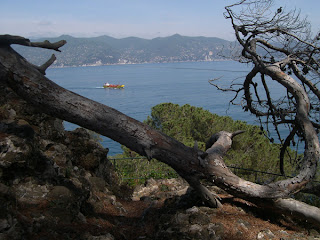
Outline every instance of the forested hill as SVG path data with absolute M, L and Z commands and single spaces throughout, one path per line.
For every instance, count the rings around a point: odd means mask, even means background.
M 119 39 L 107 36 L 103 36 L 90 38 L 77 38 L 67 35 L 63 35 L 57 38 L 35 39 L 31 41 L 40 41 L 47 40 L 54 42 L 63 39 L 67 41 L 67 44 L 61 48 L 62 53 L 55 53 L 57 60 L 53 66 L 73 66 L 96 65 L 134 63 L 155 63 L 168 62 L 191 61 L 211 61 L 217 59 L 229 58 L 233 45 L 232 42 L 217 38 L 211 37 L 187 37 L 176 34 L 168 37 L 160 37 L 149 40 L 135 37 L 131 37 Z M 13 46 L 17 51 L 31 62 L 38 65 L 43 64 L 51 55 L 53 51 L 42 49 L 37 49 L 19 46 Z

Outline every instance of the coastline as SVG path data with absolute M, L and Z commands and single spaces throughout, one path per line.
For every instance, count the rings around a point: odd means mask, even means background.
M 141 62 L 137 63 L 133 62 L 120 63 L 106 64 L 99 63 L 78 65 L 63 65 L 58 66 L 54 65 L 49 67 L 50 68 L 66 68 L 85 67 L 90 67 L 109 66 L 126 65 L 130 65 L 149 64 L 154 64 L 173 63 L 187 63 L 206 62 L 222 62 L 233 61 L 237 61 L 232 59 L 227 59 L 223 58 L 224 59 L 201 60 L 193 61 L 172 61 L 154 62 Z

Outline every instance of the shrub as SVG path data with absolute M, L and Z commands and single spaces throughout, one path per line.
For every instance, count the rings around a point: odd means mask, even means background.
M 196 140 L 200 149 L 205 151 L 205 144 L 212 134 L 223 130 L 233 132 L 237 130 L 245 130 L 244 133 L 234 138 L 232 147 L 225 158 L 226 164 L 230 166 L 236 166 L 247 169 L 253 169 L 268 172 L 279 173 L 279 153 L 280 145 L 275 143 L 271 144 L 268 139 L 264 137 L 264 132 L 262 132 L 258 126 L 250 125 L 242 121 L 235 121 L 231 118 L 226 116 L 219 116 L 201 108 L 188 105 L 179 106 L 178 104 L 167 103 L 163 103 L 152 107 L 151 116 L 147 118 L 146 123 L 151 126 L 174 138 L 188 146 L 193 147 Z M 248 180 L 262 183 L 270 178 L 271 176 L 255 172 L 242 170 L 235 170 L 236 174 Z M 294 157 L 295 152 L 289 150 L 290 158 L 288 154 L 285 157 L 285 170 L 286 174 L 295 175 L 295 169 L 290 163 L 290 159 Z
M 237 130 L 244 130 L 245 132 L 234 138 L 232 147 L 228 152 L 224 159 L 227 165 L 231 167 L 238 167 L 243 169 L 232 169 L 237 175 L 251 181 L 262 183 L 271 180 L 275 180 L 280 178 L 258 172 L 248 171 L 244 169 L 252 169 L 265 172 L 280 173 L 279 168 L 279 154 L 280 144 L 270 143 L 258 126 L 250 125 L 242 121 L 236 121 L 229 117 L 225 116 L 219 116 L 201 108 L 188 105 L 179 106 L 178 104 L 166 103 L 156 105 L 152 109 L 151 114 L 144 123 L 172 137 L 192 148 L 197 140 L 198 148 L 205 151 L 205 142 L 215 133 L 223 130 L 233 132 Z M 132 178 L 140 178 L 139 183 L 149 178 L 168 178 L 177 176 L 173 169 L 161 162 L 154 160 L 149 162 L 145 159 L 135 160 L 116 160 L 117 164 L 116 169 L 125 181 L 131 181 L 133 185 L 138 180 L 132 180 Z M 285 164 L 284 168 L 287 175 L 294 175 L 296 170 L 290 160 L 296 153 L 289 149 L 288 153 L 284 160 Z M 131 158 L 140 157 L 138 154 L 123 146 L 124 153 L 116 156 L 119 158 Z

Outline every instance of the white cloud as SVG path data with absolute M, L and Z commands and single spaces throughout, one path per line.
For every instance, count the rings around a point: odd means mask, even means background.
M 36 24 L 40 25 L 38 26 L 48 26 L 53 25 L 53 22 L 45 20 L 42 20 Z
M 94 36 L 107 35 L 119 38 L 133 36 L 151 39 L 151 38 L 169 36 L 177 33 L 182 35 L 191 36 L 214 36 L 227 39 L 231 39 L 233 34 L 226 34 L 226 31 L 220 31 L 220 34 L 215 34 L 217 28 L 213 26 L 201 28 L 195 23 L 190 25 L 183 23 L 185 22 L 173 21 L 147 22 L 142 24 L 134 23 L 105 22 L 91 21 L 91 22 L 72 19 L 65 20 L 55 19 L 31 19 L 28 21 L 24 19 L 17 19 L 17 18 L 9 22 L 0 22 L 0 32 L 3 34 L 8 33 L 6 34 L 20 35 L 26 37 L 55 37 L 63 34 L 67 34 L 79 37 L 90 37 Z

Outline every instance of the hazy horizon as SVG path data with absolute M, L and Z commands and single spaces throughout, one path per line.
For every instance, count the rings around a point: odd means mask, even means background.
M 52 38 L 59 38 L 63 36 L 68 36 L 74 38 L 91 38 L 106 37 L 110 37 L 116 39 L 117 39 L 136 38 L 148 40 L 150 40 L 158 38 L 166 38 L 171 37 L 175 35 L 179 35 L 183 37 L 195 37 L 214 38 L 221 39 L 227 41 L 232 41 L 234 40 L 229 40 L 218 37 L 212 36 L 213 37 L 201 36 L 190 36 L 184 35 L 177 33 L 171 35 L 158 37 L 151 38 L 147 38 L 136 36 L 118 37 L 114 37 L 109 35 L 103 34 L 105 35 L 91 36 L 74 36 L 71 34 L 65 33 L 67 34 L 63 34 L 54 36 L 24 36 L 22 37 L 33 39 Z
M 0 34 L 8 34 L 34 38 L 47 37 L 55 37 L 66 34 L 76 37 L 94 37 L 104 35 L 110 36 L 116 38 L 137 37 L 147 39 L 170 36 L 177 33 L 183 36 L 194 36 L 215 37 L 227 40 L 234 40 L 235 38 L 233 29 L 229 20 L 224 18 L 225 6 L 237 2 L 236 0 L 204 0 L 200 1 L 184 0 L 164 0 L 160 1 L 140 0 L 124 0 L 120 1 L 104 0 L 97 0 L 93 1 L 79 0 L 77 2 L 57 0 L 53 3 L 48 3 L 38 0 L 30 2 L 22 0 L 2 0 L 0 11 Z M 301 13 L 302 17 L 308 16 L 315 32 L 319 30 L 320 22 L 318 15 L 318 10 L 320 7 L 320 1 L 316 0 L 275 0 L 275 7 L 281 6 L 288 9 L 301 9 Z

